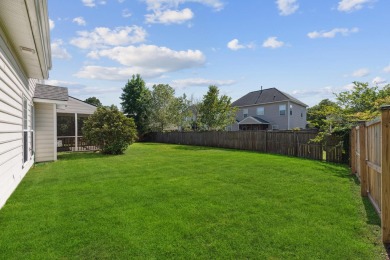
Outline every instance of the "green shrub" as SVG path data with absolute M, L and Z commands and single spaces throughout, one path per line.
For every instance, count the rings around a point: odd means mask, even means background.
M 134 143 L 137 137 L 136 130 L 136 126 L 132 118 L 128 118 L 114 106 L 108 107 L 99 107 L 96 112 L 85 121 L 83 128 L 83 132 L 84 138 L 92 144 L 98 146 L 104 154 L 122 154 L 130 144 Z

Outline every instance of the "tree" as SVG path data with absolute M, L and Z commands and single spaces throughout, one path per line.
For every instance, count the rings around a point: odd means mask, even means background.
M 377 85 L 370 87 L 368 83 L 357 82 L 355 81 L 352 89 L 347 91 L 342 92 L 336 95 L 337 103 L 343 108 L 343 112 L 348 116 L 350 122 L 362 121 L 366 121 L 371 120 L 380 115 L 379 109 L 381 105 L 388 103 L 390 100 L 390 85 L 386 85 L 381 90 Z
M 173 123 L 178 126 L 180 130 L 190 129 L 191 127 L 191 116 L 192 112 L 190 108 L 190 102 L 187 98 L 185 94 L 183 94 L 183 96 L 176 98 L 175 99 L 173 103 Z
M 150 91 L 146 87 L 144 81 L 138 73 L 137 75 L 133 75 L 131 80 L 129 80 L 123 89 L 122 88 L 123 92 L 120 98 L 122 100 L 121 104 L 123 112 L 129 117 L 134 119 L 139 133 L 143 134 L 149 131 L 149 120 L 150 109 L 151 95 Z
M 103 154 L 122 154 L 127 149 L 130 144 L 134 143 L 137 137 L 135 124 L 133 118 L 128 118 L 121 112 L 120 112 L 116 106 L 112 105 L 111 107 L 100 107 L 84 122 L 83 131 L 84 138 L 94 145 L 99 146 Z
M 177 105 L 177 101 L 174 95 L 175 92 L 174 89 L 167 84 L 156 84 L 158 85 L 153 85 L 153 89 L 151 93 L 150 120 L 152 130 L 163 131 L 168 125 L 174 124 L 175 120 L 175 116 L 177 113 L 176 109 L 179 109 L 179 106 Z
M 93 105 L 97 107 L 101 107 L 102 105 L 102 104 L 98 98 L 94 97 L 90 97 L 86 99 L 85 98 L 85 102 L 89 104 Z
M 233 123 L 235 119 L 236 110 L 237 109 L 231 106 L 231 98 L 225 95 L 219 96 L 219 90 L 217 86 L 212 85 L 204 96 L 199 110 L 200 116 L 200 122 L 205 129 L 210 130 L 222 130 L 227 126 Z
M 323 128 L 328 126 L 328 120 L 333 116 L 339 114 L 341 109 L 339 105 L 336 103 L 327 99 L 323 99 L 325 100 L 320 101 L 320 103 L 312 107 L 308 108 L 307 113 L 307 119 L 309 122 L 310 127 L 313 127 L 319 129 L 325 129 Z

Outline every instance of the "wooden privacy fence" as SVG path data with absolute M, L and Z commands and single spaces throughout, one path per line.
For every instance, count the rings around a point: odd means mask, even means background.
M 310 141 L 317 136 L 317 132 L 297 131 L 266 131 L 261 131 L 208 132 L 178 132 L 154 133 L 149 136 L 148 141 L 164 143 L 203 146 L 247 150 L 286 155 L 317 160 L 324 160 L 338 163 L 342 162 L 342 154 L 343 146 L 340 138 L 331 138 L 324 144 Z
M 360 181 L 361 187 L 361 195 L 369 198 L 381 218 L 382 239 L 384 243 L 390 243 L 390 106 L 382 107 L 382 112 L 381 117 L 374 121 L 363 123 L 356 127 L 352 128 L 351 133 L 351 172 L 356 175 Z

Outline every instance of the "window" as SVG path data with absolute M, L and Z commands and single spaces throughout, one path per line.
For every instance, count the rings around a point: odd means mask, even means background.
M 248 117 L 248 109 L 243 109 L 243 116 L 244 118 Z
M 301 112 L 301 117 L 303 117 L 303 109 Z
M 286 106 L 284 103 L 283 105 L 279 105 L 279 114 L 282 115 L 286 115 Z
M 264 107 L 257 107 L 257 115 L 264 115 Z
M 34 116 L 34 108 L 31 104 L 30 109 L 31 118 L 30 116 L 31 121 L 30 128 L 31 129 L 30 136 L 31 140 L 30 138 L 30 147 L 31 155 L 35 154 L 34 153 L 34 131 L 35 127 Z
M 278 130 L 279 128 L 279 126 L 277 125 L 272 125 L 272 130 Z
M 23 101 L 23 163 L 25 163 L 28 159 L 28 120 L 28 111 L 27 100 L 24 96 Z
M 291 104 L 290 106 L 290 115 L 292 115 L 292 110 L 293 106 Z

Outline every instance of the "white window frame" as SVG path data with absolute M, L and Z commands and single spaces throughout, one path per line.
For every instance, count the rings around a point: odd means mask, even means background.
M 279 115 L 281 116 L 285 116 L 286 114 L 286 104 L 281 104 L 283 105 L 279 105 Z
M 263 106 L 259 106 L 261 107 L 257 107 L 256 112 L 257 115 L 264 115 L 265 114 L 265 110 Z
M 244 118 L 248 117 L 248 109 L 243 109 L 243 116 Z
M 24 164 L 29 160 L 28 151 L 29 141 L 28 143 L 29 136 L 28 138 L 29 133 L 28 124 L 28 101 L 26 97 L 24 96 L 23 95 L 22 112 L 22 128 L 23 152 L 23 164 Z

